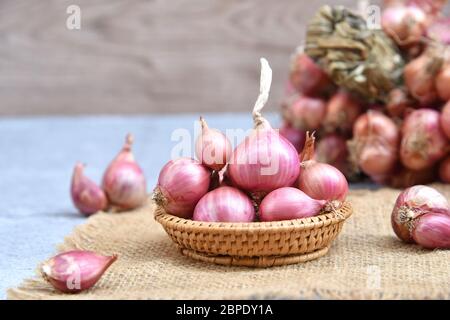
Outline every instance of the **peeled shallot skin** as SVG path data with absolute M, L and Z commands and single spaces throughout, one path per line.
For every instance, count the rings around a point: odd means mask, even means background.
M 285 187 L 273 191 L 266 196 L 261 203 L 259 209 L 259 213 L 261 221 L 277 221 L 304 218 L 314 216 L 320 213 L 320 212 L 327 202 L 324 200 L 315 200 L 310 197 L 301 190 L 291 187 Z
M 90 251 L 74 250 L 59 254 L 45 262 L 41 267 L 41 272 L 44 278 L 56 289 L 65 293 L 76 293 L 91 288 L 100 278 L 103 274 L 117 258 L 117 255 L 107 256 L 100 255 Z
M 208 193 L 200 199 L 195 208 L 193 216 L 193 220 L 199 221 L 218 222 L 251 222 L 255 220 L 255 210 L 251 201 L 248 196 L 238 189 L 233 187 L 226 186 L 222 186 Z

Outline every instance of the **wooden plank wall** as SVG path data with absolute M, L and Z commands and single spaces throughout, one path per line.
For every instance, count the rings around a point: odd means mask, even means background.
M 162 112 L 175 113 L 179 112 L 250 111 L 258 92 L 259 57 L 265 56 L 274 69 L 274 80 L 269 109 L 275 111 L 281 98 L 287 73 L 290 54 L 302 40 L 306 22 L 323 3 L 334 3 L 356 7 L 356 1 L 266 0 L 51 0 L 0 0 L 0 115 L 73 114 L 124 113 L 128 114 Z M 81 30 L 67 30 L 66 25 L 66 7 L 71 4 L 78 4 L 82 9 Z

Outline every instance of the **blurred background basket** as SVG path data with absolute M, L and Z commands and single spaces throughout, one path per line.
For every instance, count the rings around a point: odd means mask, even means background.
M 347 201 L 337 212 L 323 214 L 308 218 L 283 221 L 244 223 L 226 223 L 194 221 L 177 217 L 166 213 L 163 208 L 157 207 L 155 214 L 155 220 L 159 222 L 180 250 L 183 255 L 201 261 L 224 265 L 256 267 L 269 267 L 304 262 L 319 258 L 327 253 L 333 241 L 341 230 L 345 221 L 352 213 L 352 206 Z

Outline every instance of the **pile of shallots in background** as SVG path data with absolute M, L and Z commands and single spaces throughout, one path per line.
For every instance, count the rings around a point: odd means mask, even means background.
M 387 103 L 365 104 L 365 99 L 335 86 L 328 75 L 309 57 L 300 48 L 293 57 L 286 95 L 282 108 L 284 124 L 280 131 L 298 150 L 302 150 L 306 131 L 315 131 L 318 141 L 315 157 L 318 161 L 328 163 L 336 167 L 351 181 L 360 181 L 367 178 L 379 184 L 400 188 L 437 181 L 450 183 L 450 57 L 448 49 L 450 45 L 450 19 L 442 16 L 442 9 L 447 1 L 415 0 L 406 1 L 386 1 L 382 13 L 382 28 L 397 44 L 406 62 L 403 72 L 403 85 L 391 91 Z

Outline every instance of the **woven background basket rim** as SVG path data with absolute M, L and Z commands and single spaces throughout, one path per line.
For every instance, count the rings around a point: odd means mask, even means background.
M 351 205 L 347 200 L 338 211 L 339 213 L 336 212 L 324 213 L 311 217 L 296 219 L 265 222 L 250 222 L 244 223 L 222 222 L 211 222 L 197 221 L 178 217 L 170 214 L 165 211 L 163 207 L 157 206 L 154 212 L 154 217 L 160 224 L 165 225 L 177 226 L 179 228 L 182 226 L 188 229 L 196 229 L 202 231 L 208 231 L 206 230 L 217 231 L 219 230 L 240 232 L 260 230 L 269 231 L 282 231 L 294 229 L 299 230 L 306 230 L 320 228 L 326 225 L 334 224 L 342 222 L 349 218 L 352 214 L 353 210 Z

